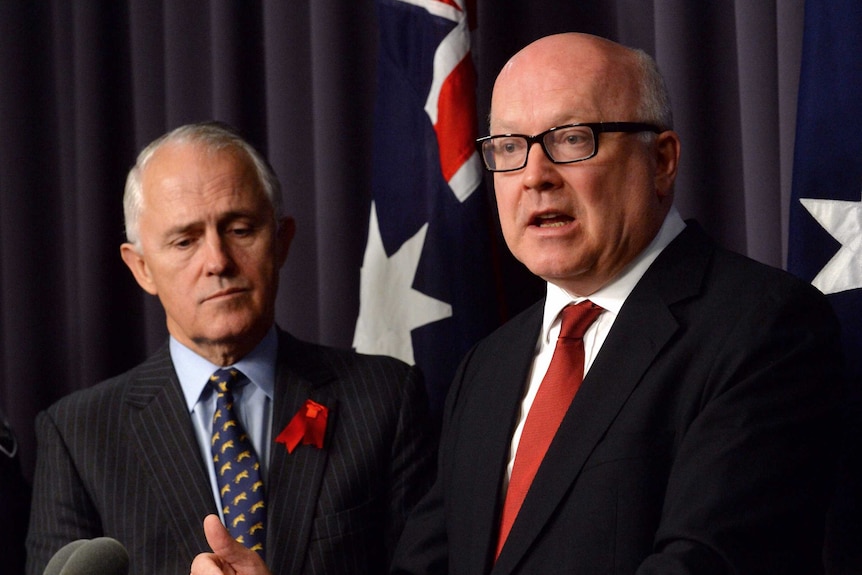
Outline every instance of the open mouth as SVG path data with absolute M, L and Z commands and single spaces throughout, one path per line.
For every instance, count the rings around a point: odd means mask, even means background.
M 543 228 L 553 228 L 562 227 L 568 224 L 574 220 L 572 217 L 564 214 L 550 213 L 540 214 L 533 218 L 531 225 Z

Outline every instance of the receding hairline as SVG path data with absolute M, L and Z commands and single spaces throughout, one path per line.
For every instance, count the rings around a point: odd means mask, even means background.
M 595 72 L 594 77 L 600 81 L 607 66 L 615 66 L 622 69 L 625 77 L 636 74 L 632 84 L 637 90 L 635 114 L 639 117 L 621 119 L 624 121 L 643 121 L 657 123 L 661 129 L 673 129 L 673 120 L 668 91 L 660 71 L 653 57 L 641 49 L 623 45 L 603 37 L 585 33 L 567 32 L 543 37 L 529 44 L 514 54 L 505 64 L 498 75 L 493 86 L 491 105 L 487 119 L 489 128 L 493 115 L 493 100 L 501 81 L 506 81 L 509 74 L 516 73 L 522 64 L 521 60 L 528 59 L 523 65 L 530 71 L 549 66 L 558 71 L 563 71 L 569 61 L 572 66 L 589 67 Z
M 194 145 L 208 153 L 213 153 L 229 151 L 239 158 L 243 158 L 255 174 L 257 182 L 273 209 L 273 214 L 277 221 L 284 217 L 283 201 L 281 195 L 281 185 L 274 171 L 265 157 L 228 125 L 220 122 L 204 122 L 180 126 L 154 140 L 139 153 L 133 166 L 127 176 L 123 198 L 124 216 L 127 240 L 140 251 L 139 222 L 141 213 L 144 207 L 143 180 L 144 172 L 158 152 L 169 146 L 180 145 Z

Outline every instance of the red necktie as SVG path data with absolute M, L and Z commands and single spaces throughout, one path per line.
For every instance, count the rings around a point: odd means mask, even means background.
M 560 334 L 547 372 L 543 379 L 526 419 L 516 454 L 502 513 L 496 556 L 499 555 L 538 468 L 566 412 L 582 381 L 584 368 L 584 353 L 583 336 L 587 329 L 604 310 L 591 302 L 584 301 L 576 305 L 570 305 L 563 309 Z

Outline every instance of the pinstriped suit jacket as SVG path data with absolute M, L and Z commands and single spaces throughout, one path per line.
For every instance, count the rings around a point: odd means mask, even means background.
M 324 450 L 302 444 L 290 455 L 281 443 L 273 445 L 266 487 L 268 508 L 267 562 L 275 574 L 361 574 L 384 573 L 409 511 L 433 481 L 433 448 L 426 417 L 426 399 L 419 371 L 391 358 L 362 355 L 303 342 L 279 330 L 279 350 L 273 414 L 273 439 L 309 398 L 330 408 Z M 51 556 L 65 544 L 76 539 L 109 536 L 118 539 L 130 551 L 130 575 L 184 574 L 197 553 L 209 550 L 201 528 L 204 515 L 217 512 L 208 478 L 166 345 L 145 362 L 126 373 L 62 399 L 37 417 L 38 450 L 28 543 L 28 574 L 40 575 Z

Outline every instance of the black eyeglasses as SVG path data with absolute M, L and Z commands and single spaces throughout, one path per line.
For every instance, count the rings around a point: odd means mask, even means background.
M 559 164 L 573 163 L 589 159 L 598 154 L 598 133 L 614 132 L 635 133 L 648 131 L 658 133 L 665 131 L 653 124 L 632 122 L 611 122 L 609 123 L 577 123 L 554 127 L 534 136 L 518 134 L 492 135 L 477 139 L 476 144 L 487 169 L 492 172 L 504 172 L 520 170 L 526 166 L 529 152 L 533 144 L 539 143 L 547 156 L 553 162 Z

